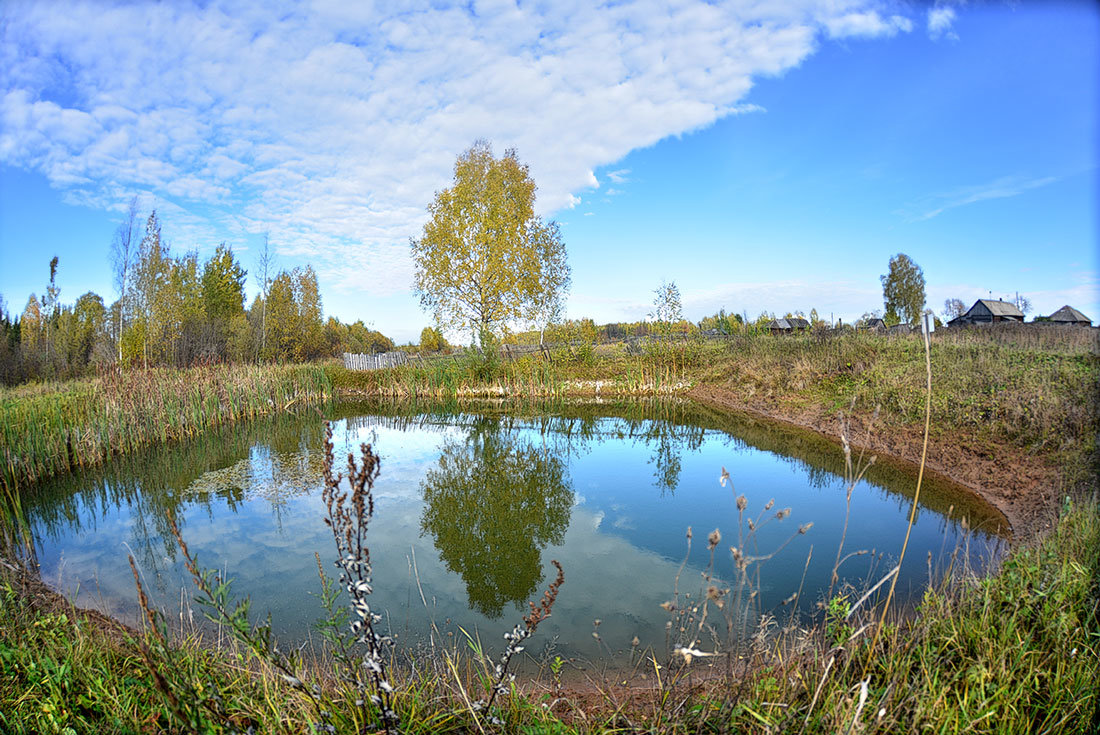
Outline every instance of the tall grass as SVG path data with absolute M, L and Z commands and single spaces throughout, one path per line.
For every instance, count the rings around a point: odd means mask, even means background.
M 316 365 L 200 366 L 192 369 L 154 369 L 146 371 L 109 372 L 95 378 L 57 383 L 38 383 L 0 390 L 0 456 L 3 487 L 11 489 L 78 467 L 94 465 L 110 457 L 150 445 L 188 438 L 236 421 L 321 406 L 334 395 L 326 370 Z
M 561 397 L 573 395 L 630 397 L 678 393 L 698 384 L 723 387 L 750 401 L 782 401 L 846 411 L 853 405 L 869 412 L 878 406 L 886 423 L 919 424 L 924 421 L 925 373 L 919 336 L 887 336 L 871 333 L 846 332 L 793 335 L 740 335 L 718 340 L 687 339 L 643 344 L 633 352 L 626 344 L 596 345 L 585 351 L 571 345 L 554 350 L 550 363 L 535 355 L 504 362 L 488 375 L 474 356 L 428 362 L 364 373 L 331 366 L 328 373 L 336 389 L 347 394 L 404 398 Z M 937 387 L 931 408 L 931 423 L 939 432 L 974 431 L 1036 451 L 1049 452 L 1097 435 L 1100 412 L 1100 331 L 1026 325 L 996 325 L 992 328 L 942 330 L 933 334 L 932 378 Z
M 932 382 L 937 386 L 931 408 L 932 427 L 940 432 L 975 431 L 1037 451 L 1052 451 L 1096 435 L 1100 413 L 1100 363 L 1096 330 L 1033 327 L 1023 332 L 995 329 L 949 330 L 933 334 Z M 854 333 L 837 336 L 742 337 L 724 343 L 725 357 L 712 356 L 707 365 L 691 375 L 697 383 L 722 386 L 750 400 L 819 406 L 837 410 L 855 406 L 867 412 L 878 406 L 886 423 L 919 424 L 924 419 L 925 377 L 922 343 L 918 336 L 889 337 L 873 334 Z

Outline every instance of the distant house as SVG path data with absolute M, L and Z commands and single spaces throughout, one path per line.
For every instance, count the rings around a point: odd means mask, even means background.
M 1068 305 L 1065 305 L 1045 319 L 1044 322 L 1065 325 L 1091 326 L 1091 320 L 1078 310 Z
M 886 330 L 886 326 L 884 320 L 876 317 L 872 317 L 865 320 L 862 324 L 861 328 L 870 331 L 881 332 Z
M 806 319 L 798 317 L 787 317 L 789 318 L 775 319 L 768 323 L 767 327 L 772 334 L 776 334 L 789 333 L 808 330 L 810 328 L 810 324 Z
M 979 299 L 969 310 L 948 322 L 949 326 L 988 324 L 1003 322 L 1024 322 L 1024 314 L 1012 303 L 999 300 Z
M 906 335 L 911 333 L 913 329 L 909 324 L 898 324 L 886 329 L 886 333 L 890 335 Z

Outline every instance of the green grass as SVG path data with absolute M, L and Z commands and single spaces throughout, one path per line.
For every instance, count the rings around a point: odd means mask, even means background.
M 797 728 L 808 721 L 807 732 L 845 732 L 855 720 L 857 732 L 1006 733 L 1088 733 L 1099 725 L 1100 691 L 1096 678 L 1100 671 L 1100 527 L 1095 500 L 1067 506 L 1054 532 L 1043 541 L 1014 550 L 997 574 L 981 580 L 962 573 L 927 592 L 915 614 L 889 625 L 875 652 L 868 651 L 870 636 L 860 635 L 826 652 L 823 646 L 780 663 L 781 653 L 791 654 L 798 647 L 788 639 L 779 638 L 754 677 L 749 693 L 735 706 L 734 725 L 749 731 L 777 728 Z M 867 681 L 867 699 L 857 718 L 860 681 Z M 784 709 L 764 704 L 778 700 L 787 705 Z M 819 685 L 821 689 L 814 707 L 809 706 Z M 835 664 L 826 672 L 829 657 Z
M 918 336 L 888 337 L 864 332 L 835 335 L 741 336 L 719 341 L 690 340 L 642 347 L 642 354 L 629 354 L 622 344 L 556 349 L 550 364 L 533 355 L 502 363 L 491 377 L 480 373 L 475 358 L 449 358 L 387 370 L 359 372 L 332 365 L 326 370 L 335 389 L 346 394 L 408 398 L 541 397 L 555 398 L 573 395 L 620 397 L 667 395 L 699 385 L 719 386 L 752 403 L 789 405 L 871 413 L 877 409 L 888 425 L 920 425 L 924 418 L 924 371 L 922 343 Z M 1095 330 L 1024 328 L 957 330 L 937 333 L 932 345 L 933 394 L 932 424 L 943 437 L 961 432 L 978 440 L 1002 442 L 1065 463 L 1070 452 L 1080 454 L 1100 429 L 1100 339 Z M 1097 468 L 1095 455 L 1084 463 Z

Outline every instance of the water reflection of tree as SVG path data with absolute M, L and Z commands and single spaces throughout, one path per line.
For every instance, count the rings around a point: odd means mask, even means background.
M 421 521 L 422 531 L 431 533 L 441 557 L 448 569 L 459 574 L 465 582 L 470 606 L 490 617 L 499 617 L 507 603 L 520 604 L 531 597 L 540 581 L 542 569 L 541 550 L 548 544 L 562 543 L 574 500 L 565 461 L 550 450 L 527 443 L 517 442 L 514 435 L 501 431 L 498 423 L 488 420 L 472 431 L 467 441 L 449 440 L 444 446 L 437 466 L 429 471 L 421 486 L 425 503 Z

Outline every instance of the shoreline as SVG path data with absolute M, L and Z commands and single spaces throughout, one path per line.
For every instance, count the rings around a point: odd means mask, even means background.
M 949 444 L 932 428 L 925 468 L 965 488 L 990 504 L 1004 515 L 1009 526 L 1012 546 L 1036 538 L 1055 526 L 1057 505 L 1055 487 L 1058 480 L 1056 469 L 1045 465 L 1040 458 L 1027 455 L 1020 449 L 984 440 L 979 450 L 973 437 L 956 437 L 956 443 Z M 830 413 L 821 406 L 806 407 L 787 403 L 746 400 L 731 391 L 711 385 L 697 385 L 685 394 L 702 405 L 740 412 L 814 432 L 834 442 L 841 441 L 841 421 L 838 413 Z M 853 414 L 848 417 L 852 427 L 850 443 L 854 449 L 865 449 L 917 468 L 920 462 L 923 429 L 902 425 L 889 426 L 880 421 L 877 427 L 871 427 L 872 418 L 862 414 Z

